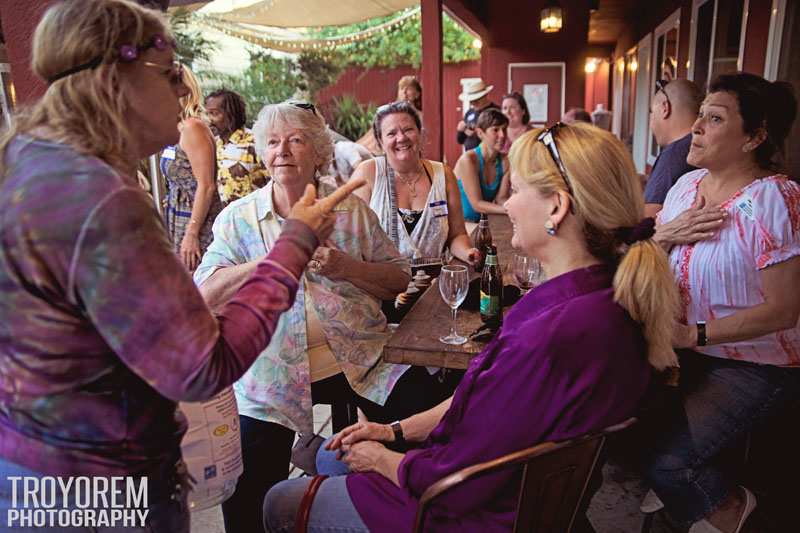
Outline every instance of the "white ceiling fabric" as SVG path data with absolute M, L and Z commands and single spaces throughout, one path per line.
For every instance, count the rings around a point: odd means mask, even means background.
M 410 7 L 419 6 L 419 0 L 265 0 L 258 1 L 247 0 L 217 0 L 205 6 L 200 11 L 230 22 L 244 23 L 278 27 L 308 27 L 345 25 L 363 21 L 377 17 L 389 15 Z

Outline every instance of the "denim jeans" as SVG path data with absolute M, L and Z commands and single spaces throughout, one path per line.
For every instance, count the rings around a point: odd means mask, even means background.
M 662 430 L 653 436 L 652 451 L 645 463 L 646 476 L 652 487 L 664 503 L 667 511 L 678 524 L 686 526 L 706 517 L 715 511 L 735 486 L 735 480 L 718 462 L 720 453 L 743 437 L 751 430 L 796 401 L 800 396 L 800 368 L 788 368 L 716 358 L 689 351 L 681 357 L 679 399 L 656 424 Z
M 31 502 L 26 508 L 23 504 L 21 492 L 24 480 L 17 481 L 17 498 L 15 503 L 10 477 L 36 478 L 40 480 L 45 477 L 49 477 L 0 458 L 0 531 L 33 533 L 43 531 L 50 533 L 109 533 L 114 532 L 137 533 L 189 533 L 190 516 L 186 499 L 187 494 L 174 466 L 166 468 L 163 476 L 148 476 L 148 491 L 147 508 L 148 512 L 144 526 L 119 526 L 113 527 L 91 526 L 74 526 L 68 524 L 77 524 L 74 518 L 67 518 L 60 524 L 56 520 L 54 527 L 30 525 L 21 526 L 18 519 L 9 525 L 9 511 L 43 509 L 81 511 L 80 502 L 75 502 L 75 491 L 71 491 L 65 503 L 61 489 L 55 491 L 56 498 L 51 508 L 49 500 L 46 508 L 42 497 L 40 506 L 34 506 Z M 105 493 L 108 497 L 107 503 L 111 504 L 110 493 Z M 125 502 L 124 492 L 118 501 Z M 101 503 L 100 508 L 107 509 L 105 504 Z
M 342 475 L 325 479 L 320 486 L 312 504 L 307 531 L 311 533 L 322 532 L 338 532 L 369 533 L 368 529 L 361 519 L 350 498 L 346 485 L 346 476 Z M 304 494 L 312 478 L 304 477 L 281 482 L 272 488 L 265 498 L 263 511 L 264 521 L 264 529 L 268 532 L 289 533 L 294 531 L 297 511 Z

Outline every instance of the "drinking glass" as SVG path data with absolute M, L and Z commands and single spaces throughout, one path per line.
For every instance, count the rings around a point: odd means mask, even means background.
M 456 331 L 456 322 L 457 310 L 466 297 L 469 285 L 468 272 L 467 267 L 462 265 L 445 265 L 442 268 L 438 281 L 440 292 L 443 299 L 452 310 L 452 322 L 449 334 L 438 339 L 444 343 L 458 345 L 465 343 L 467 338 L 459 335 Z
M 519 254 L 515 254 L 513 259 L 512 268 L 518 285 L 524 294 L 528 292 L 533 287 L 540 276 L 541 272 L 541 264 L 535 259 L 526 255 Z

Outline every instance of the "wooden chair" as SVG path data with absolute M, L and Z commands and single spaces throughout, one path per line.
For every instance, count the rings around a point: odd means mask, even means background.
M 611 426 L 600 432 L 561 442 L 547 442 L 489 461 L 464 468 L 445 477 L 429 487 L 421 497 L 415 523 L 415 532 L 424 532 L 425 516 L 432 502 L 439 496 L 465 481 L 503 469 L 522 466 L 522 474 L 514 532 L 559 533 L 571 533 L 579 510 L 586 507 L 582 505 L 592 474 L 602 465 L 601 454 L 608 436 L 628 428 L 636 422 L 636 418 L 631 418 L 621 423 Z

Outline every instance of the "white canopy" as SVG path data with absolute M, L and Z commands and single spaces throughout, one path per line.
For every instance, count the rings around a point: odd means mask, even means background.
M 277 27 L 310 27 L 346 25 L 392 14 L 409 7 L 418 6 L 420 0 L 255 0 L 215 0 L 204 7 L 200 12 L 213 13 L 215 17 L 230 22 L 243 23 Z

